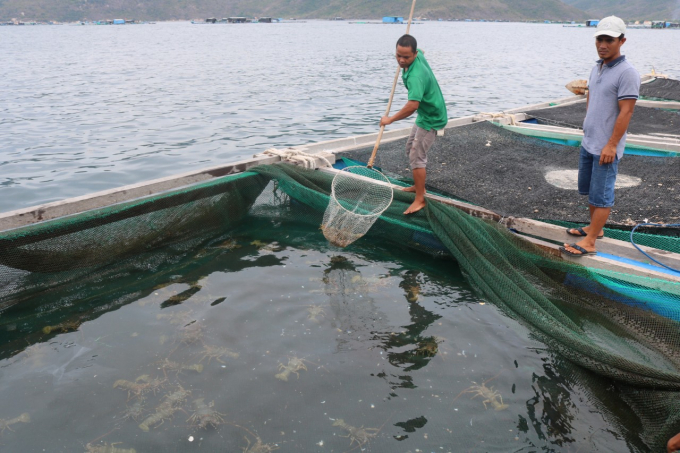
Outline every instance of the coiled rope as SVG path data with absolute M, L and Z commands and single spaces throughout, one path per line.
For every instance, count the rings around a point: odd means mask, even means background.
M 300 165 L 307 169 L 317 169 L 317 159 L 319 159 L 328 167 L 332 167 L 331 163 L 324 156 L 317 154 L 311 154 L 299 149 L 289 148 L 282 150 L 274 148 L 270 148 L 263 152 L 269 155 L 279 156 L 282 160 L 286 160 Z
M 489 117 L 493 120 L 494 119 L 509 119 L 511 125 L 517 125 L 516 116 L 512 114 L 501 112 L 491 113 L 493 112 L 483 112 L 478 114 L 475 116 L 485 117 Z

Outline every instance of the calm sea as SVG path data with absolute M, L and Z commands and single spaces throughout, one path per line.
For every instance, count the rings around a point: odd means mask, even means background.
M 304 23 L 225 25 L 194 25 L 188 22 L 117 26 L 45 26 L 0 28 L 0 198 L 1 212 L 241 159 L 266 149 L 375 132 L 387 102 L 395 67 L 392 48 L 406 26 L 363 25 L 326 21 L 311 21 Z M 567 96 L 566 82 L 586 77 L 596 57 L 591 30 L 543 24 L 428 22 L 411 26 L 435 73 L 446 99 L 450 117 L 499 110 Z M 624 52 L 642 73 L 657 70 L 680 79 L 680 33 L 669 30 L 630 30 Z M 398 108 L 407 98 L 400 82 L 393 107 Z M 407 127 L 409 121 L 391 127 Z

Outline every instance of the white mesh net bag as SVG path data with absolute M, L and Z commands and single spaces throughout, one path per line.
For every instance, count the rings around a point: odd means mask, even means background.
M 346 247 L 367 233 L 370 228 L 380 216 L 391 204 L 393 197 L 393 191 L 390 181 L 381 173 L 371 168 L 360 166 L 351 166 L 336 174 L 332 182 L 331 200 L 325 212 L 321 228 L 326 239 L 334 245 L 341 247 Z

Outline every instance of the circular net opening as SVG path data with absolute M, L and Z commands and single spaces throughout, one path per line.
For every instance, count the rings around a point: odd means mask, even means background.
M 325 212 L 321 228 L 327 240 L 336 246 L 345 247 L 363 236 L 380 216 L 391 204 L 393 197 L 393 190 L 389 181 L 382 173 L 373 169 L 361 166 L 352 166 L 344 169 L 335 176 L 332 182 L 332 189 L 330 202 Z

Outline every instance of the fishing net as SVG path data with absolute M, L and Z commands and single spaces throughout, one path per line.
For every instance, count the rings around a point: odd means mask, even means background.
M 346 167 L 333 178 L 330 202 L 324 214 L 321 228 L 326 239 L 333 244 L 340 247 L 346 247 L 367 233 L 370 228 L 380 216 L 389 206 L 393 198 L 393 191 L 389 181 L 383 174 L 371 168 L 360 166 Z
M 451 206 L 430 200 L 425 209 L 407 217 L 402 213 L 413 201 L 414 194 L 395 190 L 392 201 L 365 236 L 386 239 L 395 247 L 408 247 L 441 258 L 441 267 L 460 268 L 479 296 L 525 326 L 587 387 L 591 381 L 594 397 L 606 408 L 614 387 L 629 407 L 603 411 L 616 427 L 623 412 L 643 422 L 635 436 L 633 451 L 659 451 L 670 437 L 680 431 L 680 283 L 606 271 L 597 271 L 559 260 L 493 222 L 472 217 Z M 327 172 L 306 170 L 288 165 L 260 166 L 244 173 L 133 201 L 0 233 L 0 334 L 4 352 L 26 348 L 26 342 L 45 341 L 59 332 L 45 334 L 29 322 L 37 317 L 52 326 L 95 318 L 143 295 L 168 263 L 182 263 L 191 279 L 191 268 L 216 256 L 210 250 L 230 246 L 224 238 L 231 230 L 256 219 L 271 223 L 292 220 L 310 225 L 312 234 L 322 235 L 317 229 L 332 198 L 334 175 Z M 97 306 L 98 299 L 82 289 L 87 286 L 110 292 L 108 306 Z M 190 289 L 163 303 L 169 306 L 191 296 L 195 281 Z

